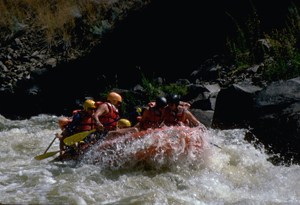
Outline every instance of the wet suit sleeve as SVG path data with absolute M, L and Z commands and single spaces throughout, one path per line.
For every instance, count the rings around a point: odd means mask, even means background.
M 76 113 L 78 114 L 75 114 L 72 121 L 68 126 L 66 129 L 66 132 L 68 137 L 74 134 L 73 133 L 73 132 L 78 126 L 81 122 L 83 117 L 82 116 L 80 113 Z

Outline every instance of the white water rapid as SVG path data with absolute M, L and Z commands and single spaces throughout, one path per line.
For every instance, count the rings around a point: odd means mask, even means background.
M 287 166 L 275 166 L 267 160 L 269 156 L 265 154 L 263 148 L 257 148 L 252 144 L 244 140 L 246 130 L 240 129 L 223 131 L 209 129 L 204 138 L 208 141 L 224 147 L 220 149 L 212 145 L 206 148 L 201 156 L 188 155 L 188 159 L 180 162 L 170 162 L 166 165 L 152 163 L 139 163 L 131 167 L 114 169 L 107 167 L 82 162 L 78 163 L 72 162 L 50 162 L 54 157 L 49 158 L 39 161 L 33 158 L 43 153 L 54 138 L 54 133 L 60 132 L 57 122 L 61 116 L 41 115 L 33 117 L 27 120 L 9 120 L 0 115 L 0 138 L 1 142 L 0 155 L 0 204 L 184 204 L 189 205 L 198 204 L 202 205 L 209 204 L 219 205 L 224 204 L 300 204 L 300 166 L 295 165 Z M 59 143 L 57 139 L 48 152 L 57 151 Z

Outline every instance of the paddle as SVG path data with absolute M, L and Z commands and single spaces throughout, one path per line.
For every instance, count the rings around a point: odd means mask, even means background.
M 68 146 L 70 146 L 76 143 L 77 142 L 81 141 L 90 134 L 96 131 L 98 129 L 93 129 L 93 130 L 86 132 L 77 133 L 77 134 L 71 136 L 64 139 L 64 143 Z M 138 113 L 142 111 L 139 107 L 137 110 L 121 117 L 109 123 L 104 124 L 103 126 L 106 126 L 128 116 L 137 112 L 138 112 Z
M 54 138 L 44 153 L 45 154 L 54 142 L 56 138 L 55 136 Z
M 221 149 L 222 149 L 222 147 L 211 142 L 209 142 L 210 144 L 215 146 Z
M 54 142 L 56 138 L 55 136 L 54 138 L 48 147 L 45 151 L 44 154 L 40 155 L 35 157 L 35 159 L 39 160 L 43 159 L 44 156 L 48 156 L 50 154 L 47 153 L 46 155 L 46 153 Z M 53 152 L 54 154 L 49 156 L 52 156 L 57 153 L 56 151 L 55 153 Z
M 211 142 L 209 142 L 210 144 L 215 146 L 221 149 L 222 149 L 222 147 L 218 145 Z M 202 139 L 201 135 L 200 138 Z
M 45 153 L 41 155 L 35 157 L 36 160 L 40 160 L 45 159 L 54 155 L 59 152 L 61 152 L 59 151 L 61 150 L 57 151 Z

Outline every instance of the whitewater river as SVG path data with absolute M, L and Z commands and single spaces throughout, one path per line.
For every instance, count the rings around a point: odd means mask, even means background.
M 61 116 L 41 115 L 33 117 L 27 120 L 9 120 L 0 115 L 0 138 L 1 142 L 0 157 L 0 204 L 184 204 L 188 205 L 195 204 L 283 204 L 300 204 L 300 167 L 295 165 L 289 166 L 274 166 L 267 160 L 269 156 L 265 154 L 263 150 L 244 140 L 246 130 L 239 129 L 223 131 L 217 130 L 208 130 L 204 137 L 208 141 L 224 147 L 220 149 L 212 145 L 207 146 L 201 156 L 190 155 L 183 160 L 168 161 L 165 165 L 160 159 L 151 163 L 139 163 L 131 167 L 113 167 L 97 165 L 86 163 L 64 162 L 51 162 L 52 157 L 39 161 L 33 158 L 38 155 L 43 154 L 54 137 L 54 133 L 59 132 L 57 122 Z M 58 151 L 58 141 L 57 139 L 48 151 Z

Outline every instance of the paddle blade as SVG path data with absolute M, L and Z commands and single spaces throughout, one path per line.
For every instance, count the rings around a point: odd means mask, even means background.
M 52 156 L 58 153 L 59 151 L 60 153 L 60 150 L 58 151 L 45 153 L 41 155 L 35 157 L 36 160 L 42 160 Z
M 86 132 L 77 133 L 77 134 L 71 136 L 64 139 L 64 143 L 68 146 L 70 146 L 76 143 L 76 142 L 80 142 L 81 141 L 86 137 L 93 132 L 97 131 L 95 130 L 97 129 L 93 129 L 93 130 Z

